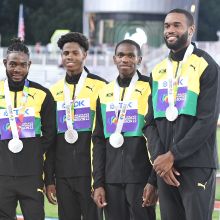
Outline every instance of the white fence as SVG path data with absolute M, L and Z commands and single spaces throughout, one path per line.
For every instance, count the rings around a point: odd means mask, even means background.
M 60 53 L 50 53 L 43 52 L 38 54 L 34 52 L 33 48 L 30 47 L 32 63 L 29 76 L 30 79 L 38 82 L 48 87 L 59 79 L 65 75 L 65 71 L 59 67 L 60 63 Z M 104 78 L 109 81 L 113 80 L 117 75 L 117 70 L 113 62 L 114 48 L 108 48 L 106 47 L 101 49 L 99 48 L 93 48 L 88 54 L 86 62 L 86 65 L 92 73 L 96 74 Z M 165 45 L 163 45 L 159 48 L 148 48 L 143 51 L 143 58 L 141 66 L 139 68 L 142 74 L 148 75 L 151 71 L 154 66 L 159 62 L 167 55 L 168 51 Z M 220 65 L 220 41 L 215 42 L 197 42 L 198 47 L 207 51 Z M 0 64 L 0 78 L 5 78 L 5 69 L 2 62 Z M 4 57 L 6 52 L 6 48 L 0 48 L 0 60 Z

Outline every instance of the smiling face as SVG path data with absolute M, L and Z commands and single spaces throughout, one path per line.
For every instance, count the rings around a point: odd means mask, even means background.
M 21 81 L 27 76 L 31 63 L 27 54 L 22 52 L 12 52 L 8 54 L 6 59 L 3 60 L 3 62 L 6 68 L 7 75 L 11 80 L 15 82 L 19 82 Z
M 167 15 L 164 22 L 164 39 L 168 48 L 172 50 L 174 52 L 176 52 L 188 46 L 191 42 L 192 36 L 194 32 L 194 25 L 190 26 L 185 15 L 180 13 L 171 13 Z
M 138 55 L 138 51 L 136 47 L 134 45 L 127 43 L 123 43 L 119 45 L 116 51 L 116 53 L 114 57 L 113 57 L 115 65 L 116 65 L 119 72 L 120 77 L 123 78 L 131 78 L 135 73 L 137 69 L 137 65 L 141 63 L 141 61 L 142 57 Z
M 63 65 L 66 70 L 68 75 L 73 75 L 81 73 L 83 70 L 84 64 L 87 54 L 84 50 L 78 43 L 74 42 L 67 42 L 69 43 L 65 43 L 63 47 L 61 56 Z

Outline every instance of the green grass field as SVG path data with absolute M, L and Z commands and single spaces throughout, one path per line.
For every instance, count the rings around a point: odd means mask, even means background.
M 49 204 L 45 196 L 45 212 L 47 217 L 57 217 L 57 206 L 56 206 Z M 218 155 L 220 159 L 220 127 L 217 132 L 218 148 Z M 220 200 L 220 186 L 219 184 L 216 188 L 216 199 L 219 200 Z M 215 211 L 213 214 L 213 219 L 211 220 L 218 220 L 219 218 L 220 213 Z M 157 206 L 157 220 L 160 220 L 159 208 Z M 17 213 L 20 214 L 21 212 L 21 211 L 19 207 L 18 206 Z

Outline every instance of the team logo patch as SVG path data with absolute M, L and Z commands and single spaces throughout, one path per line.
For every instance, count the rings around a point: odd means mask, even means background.
M 113 93 L 108 93 L 107 92 L 106 97 L 112 97 L 113 95 Z

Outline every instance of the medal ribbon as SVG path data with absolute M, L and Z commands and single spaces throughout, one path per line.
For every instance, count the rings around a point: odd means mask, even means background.
M 18 138 L 19 140 L 18 128 L 13 110 L 10 94 L 9 86 L 8 83 L 8 79 L 5 79 L 4 86 L 4 90 L 6 103 L 8 116 L 10 125 L 12 131 L 12 135 L 13 139 L 16 138 Z M 22 93 L 22 98 L 20 104 L 18 116 L 20 123 L 20 127 L 22 123 L 24 118 L 25 107 L 27 102 L 29 90 L 29 82 L 26 78 L 25 81 L 24 87 Z
M 67 84 L 65 80 L 64 81 L 64 92 L 65 106 L 66 118 L 66 122 L 68 130 L 73 130 L 73 123 L 72 125 L 74 118 L 74 103 L 82 88 L 84 84 L 88 74 L 84 69 L 81 75 L 77 85 L 76 86 L 75 94 L 74 95 L 73 102 L 71 103 L 70 91 Z M 72 104 L 73 106 L 73 113 L 72 110 Z
M 137 71 L 134 76 L 133 76 L 126 93 L 123 101 L 122 102 L 122 107 L 119 116 L 118 115 L 119 108 L 120 94 L 120 87 L 117 80 L 115 81 L 114 92 L 114 103 L 115 113 L 117 121 L 116 129 L 114 133 L 121 133 L 124 122 L 126 115 L 127 108 L 128 102 L 133 91 L 135 87 L 136 82 L 137 82 L 139 77 L 138 76 Z
M 173 72 L 173 67 L 172 62 L 170 58 L 167 59 L 167 67 L 168 85 L 168 102 L 170 107 L 174 107 L 175 106 L 174 93 L 174 85 L 176 82 L 178 87 L 178 82 L 182 69 L 182 65 L 186 62 L 187 58 L 191 55 L 194 49 L 194 46 L 191 44 L 190 44 L 187 49 L 184 55 L 184 57 L 182 61 L 180 61 L 179 66 L 177 70 L 177 74 L 176 77 L 174 77 Z

